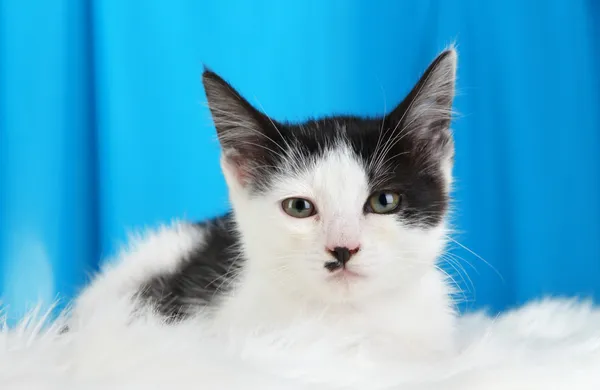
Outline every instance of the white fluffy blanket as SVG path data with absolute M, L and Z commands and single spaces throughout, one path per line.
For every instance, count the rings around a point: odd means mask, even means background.
M 600 315 L 589 303 L 549 300 L 535 303 L 497 318 L 491 318 L 481 314 L 465 316 L 460 323 L 460 355 L 423 364 L 395 359 L 378 360 L 360 351 L 360 341 L 341 339 L 310 322 L 300 323 L 282 333 L 258 332 L 241 336 L 231 329 L 216 333 L 204 328 L 201 320 L 191 320 L 178 325 L 163 325 L 156 316 L 140 313 L 134 321 L 125 314 L 132 308 L 127 301 L 98 303 L 92 311 L 71 320 L 69 332 L 61 333 L 64 320 L 58 320 L 50 326 L 42 328 L 43 316 L 34 314 L 14 330 L 3 329 L 0 334 L 0 389 L 209 389 L 410 389 L 421 390 L 566 389 L 599 390 L 600 386 Z M 352 353 L 339 354 L 343 348 Z

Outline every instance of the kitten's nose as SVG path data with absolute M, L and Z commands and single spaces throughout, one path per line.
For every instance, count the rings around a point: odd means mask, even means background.
M 345 247 L 336 247 L 333 249 L 328 249 L 332 256 L 337 260 L 338 266 L 343 266 L 349 261 L 351 257 L 359 251 L 359 247 L 358 246 L 352 249 Z

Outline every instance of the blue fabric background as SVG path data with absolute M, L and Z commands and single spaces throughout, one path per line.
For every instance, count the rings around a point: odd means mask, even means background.
M 378 114 L 398 103 L 439 50 L 455 40 L 459 50 L 459 91 L 455 107 L 460 114 L 454 125 L 457 143 L 455 222 L 457 240 L 479 256 L 455 244 L 452 252 L 471 276 L 455 275 L 467 290 L 465 308 L 489 306 L 495 311 L 546 294 L 600 296 L 600 6 L 596 0 L 403 1 L 342 0 L 336 1 L 223 0 L 187 1 L 68 1 L 1 0 L 0 5 L 0 292 L 14 318 L 35 301 L 71 297 L 86 281 L 101 260 L 113 254 L 126 237 L 126 232 L 178 217 L 197 219 L 214 215 L 227 209 L 227 194 L 218 165 L 218 148 L 200 80 L 204 63 L 232 82 L 249 100 L 277 119 L 299 120 L 310 115 L 337 113 Z

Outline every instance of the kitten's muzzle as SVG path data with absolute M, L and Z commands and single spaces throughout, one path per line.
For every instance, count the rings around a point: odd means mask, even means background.
M 325 262 L 325 268 L 331 272 L 341 268 L 344 268 L 346 264 L 354 254 L 358 252 L 360 248 L 356 247 L 352 249 L 345 247 L 336 247 L 332 249 L 326 249 L 335 259 L 335 261 Z

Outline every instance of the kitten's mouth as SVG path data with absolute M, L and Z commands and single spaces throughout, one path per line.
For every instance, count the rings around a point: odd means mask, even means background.
M 365 276 L 364 275 L 350 269 L 346 267 L 340 267 L 340 268 L 330 272 L 329 278 L 332 279 L 353 280 L 354 279 L 364 278 Z

